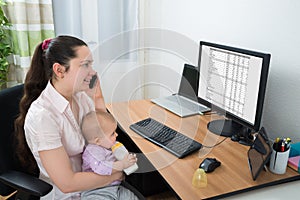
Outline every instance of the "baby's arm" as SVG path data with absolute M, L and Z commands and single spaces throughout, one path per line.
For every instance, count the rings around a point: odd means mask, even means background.
M 115 161 L 113 164 L 113 172 L 114 170 L 117 171 L 121 171 L 131 166 L 137 162 L 137 159 L 135 154 L 129 154 L 125 155 L 123 159 L 118 161 Z
M 103 148 L 97 147 L 99 148 L 95 148 L 95 145 L 88 145 L 85 150 L 82 157 L 83 161 L 82 168 L 83 171 L 92 171 L 100 175 L 109 175 L 113 173 L 114 171 L 113 172 L 114 159 L 111 159 L 107 160 L 106 153 L 104 153 Z

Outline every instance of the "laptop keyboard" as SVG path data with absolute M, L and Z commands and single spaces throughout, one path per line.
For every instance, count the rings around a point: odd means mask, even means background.
M 177 96 L 170 96 L 168 97 L 167 98 L 167 99 L 175 103 L 181 105 L 179 106 L 183 107 L 192 111 L 196 111 L 196 112 L 200 111 L 204 111 L 208 109 L 207 108 L 196 103 L 197 102 L 192 102 L 187 100 L 183 98 L 181 98 Z
M 130 124 L 130 129 L 131 129 L 146 139 L 170 152 L 179 158 L 182 158 L 188 155 L 201 148 L 202 144 L 186 136 L 181 133 L 176 131 L 165 125 L 151 118 L 146 119 L 142 120 L 131 125 Z

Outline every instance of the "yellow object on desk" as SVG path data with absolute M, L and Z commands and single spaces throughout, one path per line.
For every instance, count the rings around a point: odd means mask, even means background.
M 199 168 L 194 172 L 192 183 L 193 186 L 198 188 L 202 188 L 207 186 L 207 176 L 204 170 L 205 169 Z

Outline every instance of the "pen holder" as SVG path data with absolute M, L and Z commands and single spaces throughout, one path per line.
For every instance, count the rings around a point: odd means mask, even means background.
M 270 165 L 269 167 L 270 171 L 276 174 L 284 174 L 286 171 L 288 160 L 290 151 L 290 147 L 289 149 L 283 152 L 277 151 L 273 149 L 272 148 L 272 152 L 270 160 Z

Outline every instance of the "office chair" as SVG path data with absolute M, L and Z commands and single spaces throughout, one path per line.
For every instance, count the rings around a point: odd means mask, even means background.
M 34 199 L 38 199 L 48 193 L 52 190 L 52 185 L 49 184 L 39 179 L 38 178 L 38 171 L 34 177 L 32 173 L 26 172 L 26 169 L 22 169 L 21 165 L 15 159 L 13 142 L 14 122 L 19 112 L 19 103 L 23 93 L 24 84 L 8 88 L 0 91 L 0 154 L 0 195 L 8 197 L 10 193 L 17 191 L 10 199 L 15 199 L 24 200 L 28 199 L 32 200 Z
M 26 200 L 28 199 L 32 200 L 39 199 L 43 196 L 49 193 L 52 189 L 52 185 L 49 184 L 39 179 L 38 178 L 39 171 L 33 173 L 31 172 L 26 173 L 26 169 L 22 169 L 21 165 L 14 159 L 14 148 L 13 143 L 14 137 L 14 122 L 19 112 L 19 103 L 23 95 L 24 84 L 16 86 L 0 91 L 0 160 L 0 195 L 7 197 L 11 194 L 17 191 L 10 199 Z M 126 182 L 122 182 L 122 185 L 132 191 L 141 200 L 146 198 L 135 188 Z M 0 200 L 4 199 L 0 196 Z

